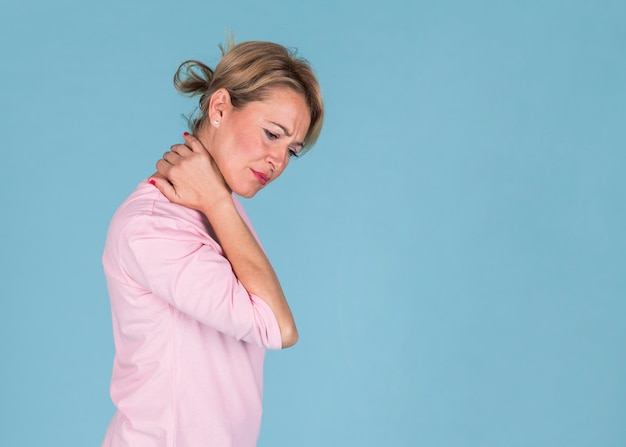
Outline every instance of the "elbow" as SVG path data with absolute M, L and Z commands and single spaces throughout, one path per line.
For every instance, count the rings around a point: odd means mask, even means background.
M 295 325 L 291 325 L 287 328 L 281 329 L 281 333 L 282 347 L 283 349 L 291 347 L 297 343 L 299 337 L 297 329 Z

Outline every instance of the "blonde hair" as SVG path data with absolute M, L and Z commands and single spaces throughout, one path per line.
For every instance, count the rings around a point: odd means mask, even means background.
M 311 148 L 318 139 L 323 123 L 324 107 L 320 87 L 313 71 L 306 60 L 297 56 L 294 51 L 272 42 L 254 41 L 245 42 L 235 45 L 232 39 L 228 39 L 226 51 L 221 44 L 222 57 L 214 70 L 198 60 L 187 60 L 180 65 L 174 77 L 174 85 L 179 92 L 190 96 L 201 95 L 199 103 L 199 114 L 190 120 L 190 130 L 196 133 L 206 118 L 211 95 L 220 88 L 226 89 L 230 95 L 232 105 L 239 110 L 251 102 L 263 100 L 271 89 L 277 87 L 287 87 L 303 95 L 311 112 L 311 122 L 305 138 L 303 152 Z

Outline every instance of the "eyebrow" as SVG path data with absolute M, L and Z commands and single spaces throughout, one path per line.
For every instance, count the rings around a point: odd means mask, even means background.
M 273 121 L 271 121 L 269 122 L 280 128 L 287 137 L 291 137 L 292 135 L 284 126 L 280 124 Z M 296 142 L 295 145 L 302 147 L 304 147 L 304 143 L 302 142 Z

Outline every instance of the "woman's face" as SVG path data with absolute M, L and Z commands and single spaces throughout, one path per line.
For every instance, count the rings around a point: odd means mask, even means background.
M 234 110 L 228 96 L 221 109 L 212 116 L 209 125 L 214 127 L 210 147 L 210 151 L 226 182 L 235 193 L 246 198 L 252 197 L 265 186 L 279 177 L 287 166 L 291 157 L 299 152 L 310 125 L 310 110 L 303 96 L 288 88 L 278 87 L 271 90 L 264 100 L 249 103 L 243 108 Z M 220 120 L 216 125 L 215 119 Z

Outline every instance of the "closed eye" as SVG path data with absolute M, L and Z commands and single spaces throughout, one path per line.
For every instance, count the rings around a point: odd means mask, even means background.
M 266 129 L 264 130 L 267 137 L 271 140 L 275 140 L 279 138 L 279 136 L 278 135 L 273 133 Z
M 268 139 L 274 141 L 279 139 L 280 135 L 273 133 L 270 131 L 266 129 L 264 129 L 265 134 Z M 299 156 L 298 151 L 290 147 L 288 149 L 288 153 L 290 158 L 298 158 Z

